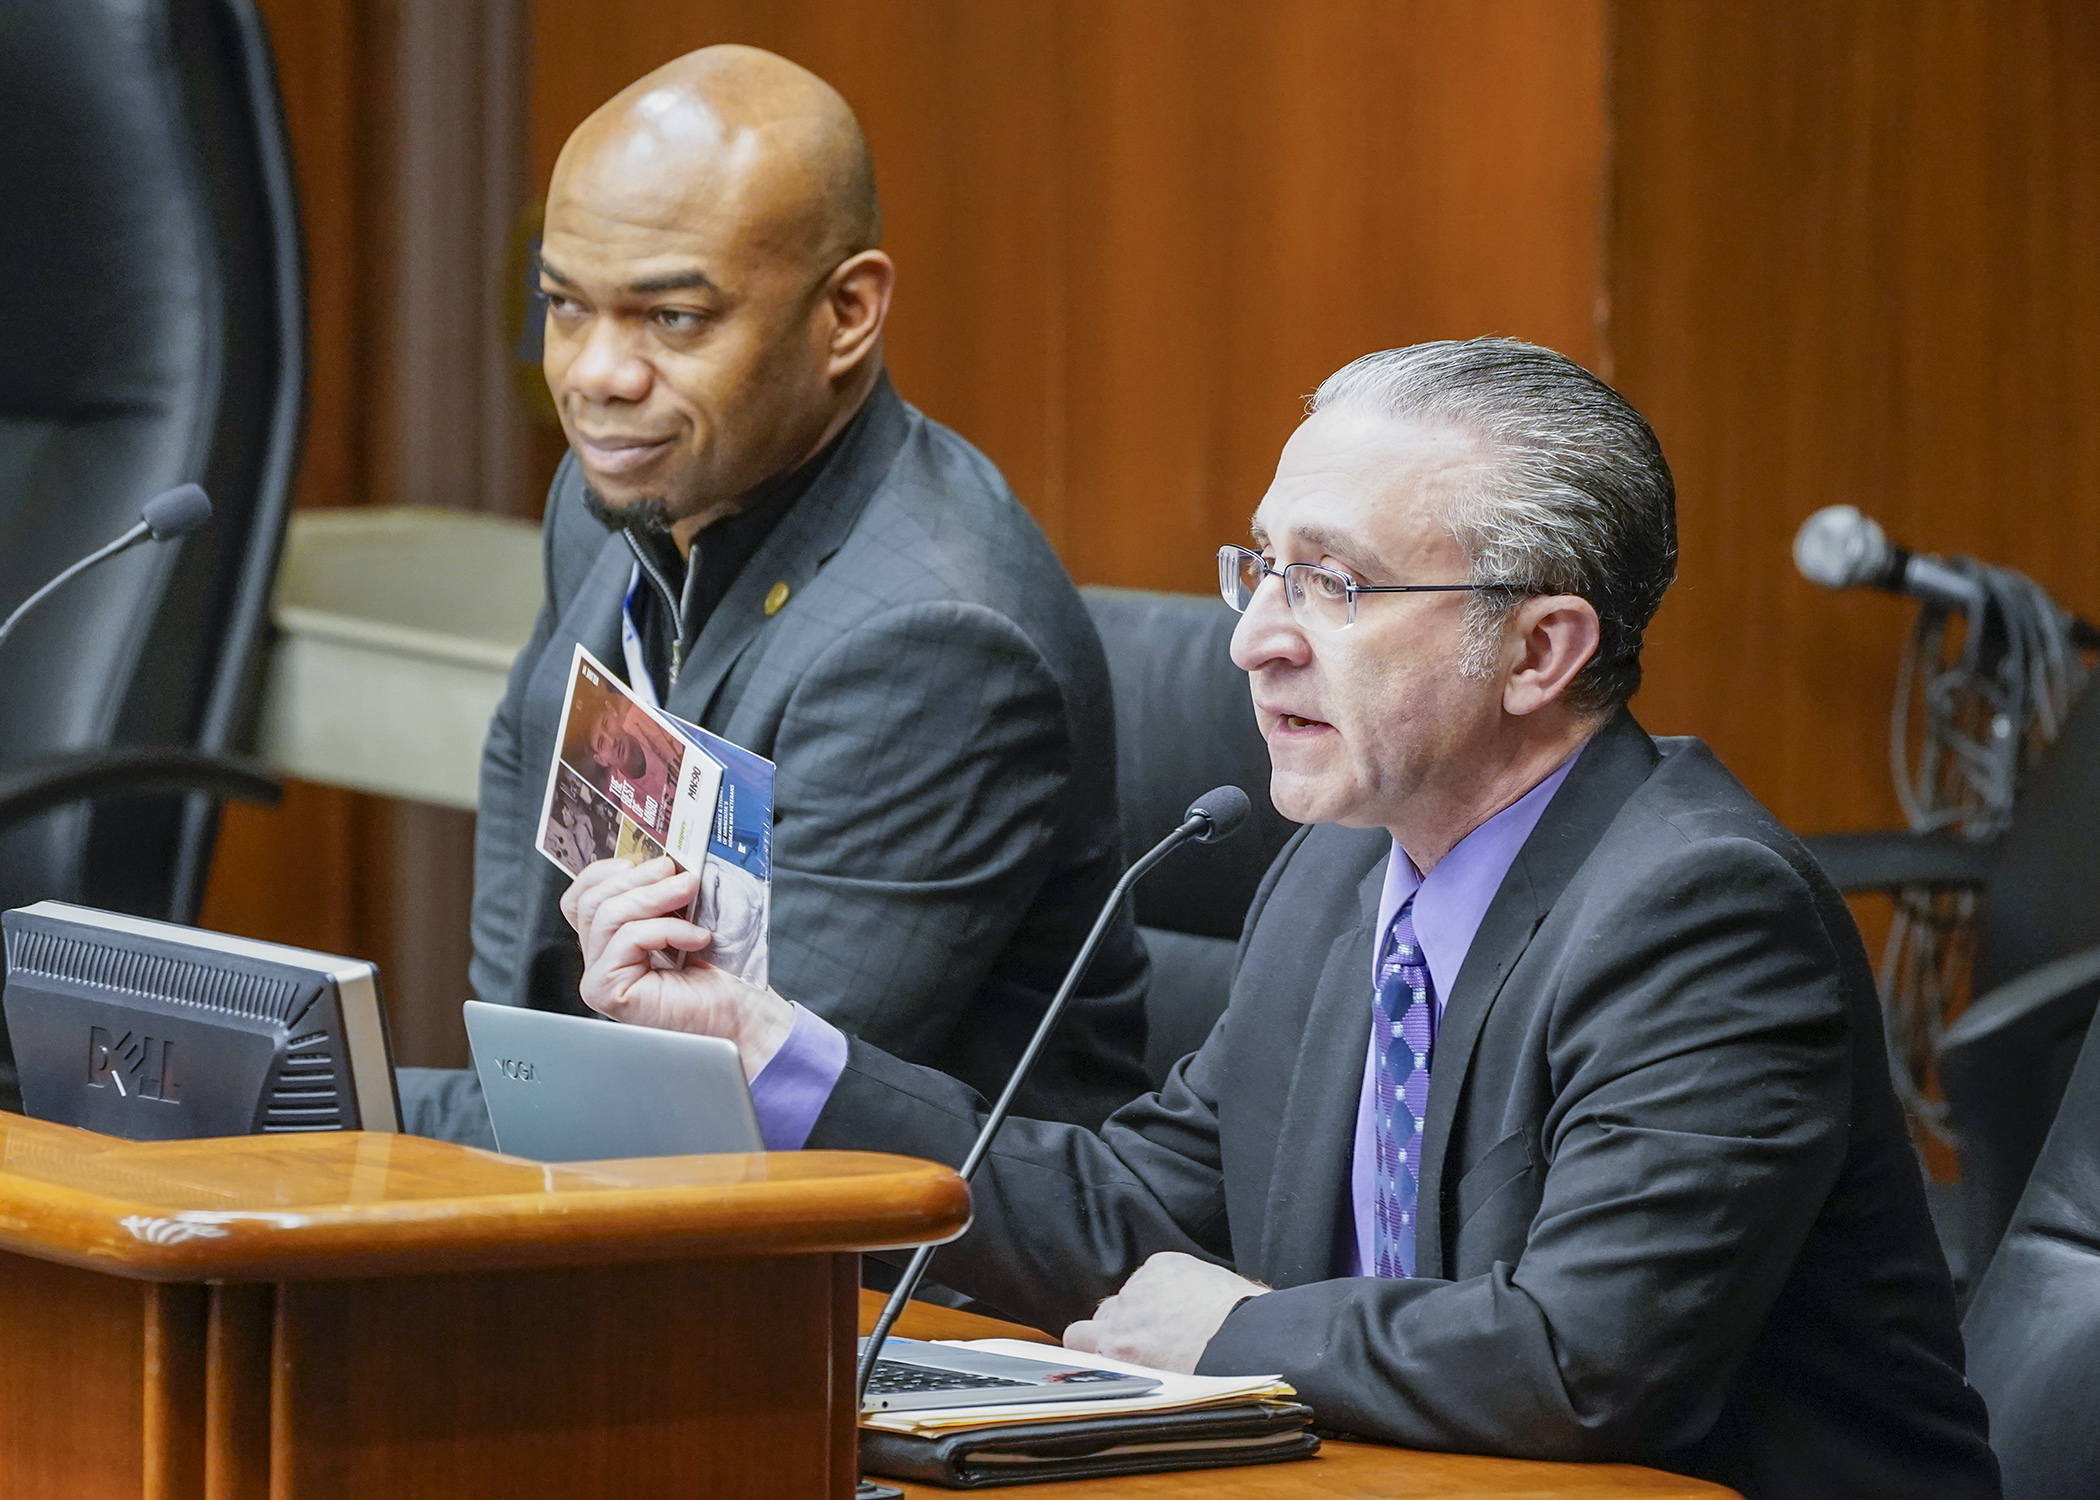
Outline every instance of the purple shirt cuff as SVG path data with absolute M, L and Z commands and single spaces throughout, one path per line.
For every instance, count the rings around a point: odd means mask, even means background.
M 786 1041 L 750 1083 L 753 1106 L 767 1151 L 800 1150 L 845 1068 L 849 1049 L 845 1034 L 808 1009 L 796 1003 L 793 1025 Z

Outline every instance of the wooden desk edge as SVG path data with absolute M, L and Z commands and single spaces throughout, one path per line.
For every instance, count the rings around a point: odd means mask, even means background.
M 835 1153 L 852 1170 L 826 1176 L 814 1154 L 806 1162 L 816 1173 L 769 1180 L 657 1180 L 568 1191 L 508 1192 L 200 1210 L 128 1198 L 0 1171 L 0 1250 L 135 1280 L 167 1282 L 313 1280 L 553 1267 L 566 1265 L 779 1254 L 846 1253 L 951 1240 L 969 1223 L 968 1190 L 957 1174 L 940 1164 L 869 1153 Z M 516 1168 L 516 1161 L 455 1148 L 465 1156 Z M 562 1169 L 581 1174 L 605 1164 L 576 1163 Z M 653 1173 L 676 1172 L 669 1163 L 651 1163 Z

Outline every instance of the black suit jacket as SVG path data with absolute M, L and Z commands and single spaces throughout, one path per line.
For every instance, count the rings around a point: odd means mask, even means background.
M 1089 616 L 1047 541 L 987 460 L 961 438 L 905 405 L 885 380 L 706 620 L 665 707 L 777 762 L 770 978 L 782 992 L 811 1004 L 847 1031 L 986 1088 L 997 1088 L 1025 1044 L 1121 868 L 1112 716 L 1105 658 Z M 568 879 L 532 846 L 576 642 L 621 672 L 620 610 L 635 558 L 582 507 L 582 475 L 571 457 L 555 477 L 545 522 L 546 600 L 486 741 L 477 833 L 472 986 L 483 1001 L 579 1011 L 580 952 L 557 904 Z M 1031 1092 L 1032 1110 L 1092 1125 L 1142 1091 L 1144 953 L 1127 918 L 1119 923 Z M 769 615 L 764 601 L 783 584 L 787 603 Z
M 1120 1110 L 1099 1135 L 1027 1120 L 1011 1124 L 974 1184 L 975 1226 L 934 1262 L 940 1279 L 1052 1330 L 1084 1315 L 1154 1251 L 1210 1256 L 1277 1288 L 1233 1311 L 1204 1354 L 1204 1373 L 1281 1371 L 1331 1427 L 1424 1448 L 1650 1463 L 1727 1482 L 1751 1496 L 1995 1496 L 1981 1403 L 1966 1384 L 1949 1280 L 1927 1218 L 1918 1163 L 1889 1084 L 1872 978 L 1849 913 L 1810 859 L 1696 741 L 1654 742 L 1623 712 L 1598 732 L 1511 867 L 1454 982 L 1436 1045 L 1424 1144 L 1417 1278 L 1340 1277 L 1352 1224 L 1347 1175 L 1370 1018 L 1371 945 L 1389 840 L 1384 833 L 1308 828 L 1277 859 L 1248 918 L 1228 1010 L 1203 1048 L 1177 1065 L 1164 1090 Z M 810 1144 L 868 1144 L 956 1162 L 982 1106 L 962 1087 L 858 1045 Z

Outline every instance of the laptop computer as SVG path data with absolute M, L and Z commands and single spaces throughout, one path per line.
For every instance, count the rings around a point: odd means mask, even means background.
M 550 1162 L 765 1150 L 737 1050 L 726 1040 L 595 1019 L 470 1001 L 463 1006 L 472 1053 L 498 1146 L 504 1153 Z
M 1142 1395 L 1160 1387 L 1161 1381 L 1147 1377 L 893 1337 L 887 1339 L 873 1372 L 862 1408 L 864 1412 L 933 1409 L 951 1407 L 1107 1399 Z M 857 1346 L 864 1353 L 866 1339 Z

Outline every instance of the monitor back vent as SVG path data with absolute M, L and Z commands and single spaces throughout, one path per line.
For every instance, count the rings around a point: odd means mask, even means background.
M 28 928 L 11 932 L 7 960 L 11 971 L 217 1011 L 288 1023 L 300 998 L 302 986 L 281 978 L 225 970 L 160 955 L 120 948 Z
M 340 1130 L 346 1126 L 333 1055 L 329 1049 L 330 1033 L 321 1030 L 292 1040 L 281 1062 L 263 1113 L 261 1129 L 264 1134 Z

